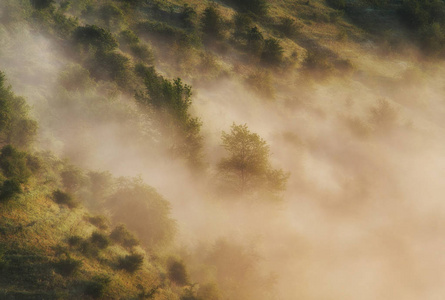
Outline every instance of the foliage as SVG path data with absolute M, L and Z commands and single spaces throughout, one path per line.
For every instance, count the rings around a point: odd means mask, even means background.
M 0 143 L 10 144 L 22 148 L 28 148 L 37 132 L 37 123 L 28 117 L 29 107 L 26 103 L 24 98 L 15 96 L 10 87 L 6 86 L 6 81 L 4 73 L 0 72 Z
M 116 40 L 111 33 L 102 28 L 95 25 L 87 25 L 85 26 L 80 26 L 76 28 L 73 34 L 73 38 L 76 43 L 82 45 L 87 49 L 91 48 L 95 50 L 108 51 L 115 49 L 118 45 Z
M 346 7 L 346 0 L 327 0 L 327 3 L 332 7 L 336 9 L 345 9 Z
M 106 216 L 101 215 L 97 215 L 95 216 L 91 216 L 86 219 L 90 222 L 90 223 L 98 228 L 103 230 L 107 230 L 109 226 L 109 221 Z
M 136 25 L 136 28 L 139 33 L 147 35 L 167 41 L 181 45 L 186 46 L 196 45 L 200 43 L 199 42 L 194 35 L 189 34 L 188 32 L 183 29 L 172 26 L 164 22 L 160 22 L 148 20 L 148 21 L 141 22 Z
M 248 31 L 247 36 L 247 43 L 248 51 L 252 52 L 253 53 L 258 54 L 263 50 L 264 44 L 264 38 L 262 34 L 256 26 L 254 26 Z
M 99 14 L 101 18 L 105 23 L 108 28 L 119 24 L 123 18 L 124 14 L 123 11 L 113 4 L 105 4 L 100 8 L 99 13 Z
M 82 261 L 74 259 L 68 256 L 67 258 L 61 259 L 54 264 L 54 266 L 57 272 L 63 276 L 70 276 L 75 274 L 82 265 Z
M 31 0 L 31 2 L 34 8 L 37 9 L 45 9 L 50 7 L 54 2 L 54 0 Z
M 60 174 L 62 181 L 63 187 L 68 191 L 72 193 L 76 192 L 82 185 L 85 179 L 81 170 L 73 166 L 67 166 Z
M 192 30 L 196 28 L 197 22 L 197 14 L 195 9 L 189 5 L 188 4 L 184 4 L 181 11 L 180 15 L 180 19 L 182 24 L 184 28 L 190 29 Z
M 184 286 L 188 284 L 189 281 L 187 272 L 186 267 L 183 262 L 175 260 L 176 259 L 171 259 L 169 263 L 168 264 L 168 277 L 171 281 L 180 286 Z
M 90 63 L 89 68 L 91 75 L 95 78 L 99 80 L 112 80 L 119 84 L 122 87 L 126 87 L 129 82 L 130 73 L 129 69 L 129 65 L 130 61 L 127 57 L 117 52 L 101 51 L 97 51 L 94 56 Z
M 74 247 L 78 246 L 82 243 L 83 239 L 79 236 L 73 235 L 75 236 L 70 236 L 68 239 L 68 244 L 70 247 Z
M 278 24 L 277 29 L 285 36 L 289 38 L 291 38 L 295 36 L 298 30 L 298 28 L 294 19 L 289 17 L 285 17 L 280 19 L 280 23 Z
M 253 21 L 251 17 L 247 14 L 238 12 L 234 15 L 233 19 L 234 25 L 234 37 L 237 39 L 246 39 L 249 31 L 251 29 L 253 25 Z
M 238 7 L 241 11 L 246 13 L 250 13 L 257 16 L 265 16 L 267 13 L 268 9 L 268 5 L 266 0 L 228 0 L 228 2 L 232 3 Z
M 223 22 L 222 17 L 216 6 L 212 4 L 207 7 L 204 11 L 201 20 L 201 26 L 204 38 L 208 41 L 211 41 L 219 39 L 222 37 L 223 27 Z
M 1 189 L 0 196 L 0 202 L 9 200 L 14 197 L 14 196 L 23 192 L 20 182 L 16 179 L 14 178 L 15 179 L 10 179 L 6 180 L 0 185 Z
M 138 61 L 149 64 L 153 64 L 154 60 L 154 55 L 152 50 L 145 44 L 134 44 L 130 46 L 130 50 L 133 55 Z
M 284 50 L 277 39 L 271 38 L 265 40 L 264 47 L 261 56 L 261 61 L 267 65 L 278 65 L 282 63 L 283 59 L 283 54 Z
M 192 94 L 191 87 L 183 83 L 180 78 L 171 81 L 157 74 L 153 67 L 148 68 L 140 64 L 136 70 L 143 77 L 146 90 L 145 94 L 140 92 L 135 96 L 137 100 L 144 108 L 154 108 L 157 114 L 156 116 L 160 128 L 166 136 L 171 138 L 173 142 L 172 150 L 176 153 L 182 155 L 195 166 L 199 164 L 201 159 L 202 139 L 200 134 L 201 122 L 196 118 L 192 118 L 189 112 L 189 109 L 192 103 L 191 98 Z
M 65 205 L 70 208 L 75 208 L 80 205 L 79 204 L 78 202 L 74 200 L 73 196 L 58 189 L 59 190 L 54 191 L 53 194 L 53 198 L 56 203 L 63 205 Z
M 27 153 L 19 151 L 10 145 L 6 145 L 1 149 L 0 160 L 0 168 L 2 172 L 6 177 L 10 179 L 14 179 L 20 183 L 26 183 L 32 174 L 28 166 Z
M 120 269 L 122 269 L 128 272 L 133 273 L 141 268 L 143 264 L 144 256 L 141 254 L 134 253 L 136 254 L 125 255 L 127 256 L 121 257 L 119 258 L 118 267 Z
M 93 232 L 90 238 L 90 242 L 94 245 L 98 247 L 99 249 L 103 249 L 107 248 L 110 244 L 110 239 L 104 234 L 97 231 L 96 231 L 94 232 Z
M 109 284 L 111 280 L 108 276 L 103 275 L 101 276 L 95 276 L 92 280 L 85 282 L 84 294 L 91 297 L 95 299 L 101 298 L 104 295 L 105 291 Z
M 276 170 L 271 168 L 269 160 L 270 152 L 269 147 L 266 142 L 258 134 L 250 132 L 246 124 L 242 125 L 233 124 L 230 133 L 222 132 L 222 144 L 224 148 L 229 154 L 229 156 L 221 160 L 218 166 L 227 185 L 239 193 L 251 192 L 263 188 L 268 187 L 273 194 L 284 190 L 288 175 L 281 170 Z M 270 175 L 277 175 L 278 177 L 274 177 Z
M 107 204 L 112 214 L 112 220 L 116 223 L 124 223 L 131 231 L 136 232 L 140 238 L 142 243 L 149 247 L 159 246 L 167 244 L 172 240 L 176 230 L 176 224 L 170 217 L 170 204 L 151 187 L 138 181 L 124 182 L 121 186 L 108 200 Z
M 124 224 L 118 224 L 113 230 L 110 235 L 110 238 L 117 243 L 128 249 L 130 249 L 138 245 L 139 245 L 139 241 L 135 236 L 134 234 L 129 231 L 128 230 Z

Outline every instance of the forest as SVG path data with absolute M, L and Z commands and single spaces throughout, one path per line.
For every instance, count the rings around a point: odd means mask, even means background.
M 440 279 L 445 276 L 443 245 L 445 205 L 442 178 L 445 168 L 444 150 L 445 1 L 441 0 L 100 0 L 1 0 L 0 5 L 0 299 L 156 299 L 160 300 L 443 299 L 445 290 Z

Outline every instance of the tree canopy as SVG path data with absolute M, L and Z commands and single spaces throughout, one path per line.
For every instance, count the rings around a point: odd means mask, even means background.
M 275 194 L 284 190 L 289 175 L 280 169 L 273 169 L 269 161 L 270 153 L 270 149 L 265 140 L 261 138 L 258 134 L 250 132 L 246 124 L 242 125 L 237 125 L 233 123 L 230 133 L 222 132 L 222 145 L 229 155 L 221 160 L 218 167 L 227 186 L 231 187 L 235 191 L 242 194 L 247 193 L 254 193 L 258 191 L 268 191 Z

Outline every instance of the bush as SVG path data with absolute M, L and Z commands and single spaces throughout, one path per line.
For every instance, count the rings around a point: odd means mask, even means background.
M 291 38 L 295 36 L 298 30 L 298 28 L 294 19 L 293 18 L 285 17 L 281 19 L 280 22 L 277 27 L 280 32 L 281 33 L 285 36 L 289 38 Z
M 79 250 L 84 256 L 89 257 L 97 257 L 99 253 L 99 249 L 98 248 L 95 244 L 91 243 L 91 241 L 87 240 L 82 240 L 79 246 Z
M 133 273 L 138 270 L 142 267 L 144 258 L 143 255 L 139 254 L 132 254 L 121 257 L 120 256 L 118 263 L 118 268 L 124 270 L 128 272 Z
M 68 245 L 71 247 L 79 246 L 83 240 L 80 236 L 72 236 L 68 238 Z
M 61 190 L 57 190 L 53 192 L 53 199 L 55 202 L 59 204 L 68 206 L 70 208 L 74 208 L 78 206 L 79 204 L 78 202 L 74 200 L 74 198 L 69 194 L 61 191 Z
M 95 216 L 91 216 L 86 219 L 90 222 L 90 223 L 98 228 L 103 230 L 107 230 L 109 227 L 109 222 L 108 218 L 102 215 L 99 215 Z
M 149 64 L 153 64 L 154 58 L 153 52 L 152 51 L 147 45 L 143 44 L 134 44 L 136 45 L 131 45 L 130 48 L 131 52 L 135 58 L 136 58 L 140 61 Z
M 186 268 L 183 262 L 182 262 L 175 260 L 171 260 L 168 267 L 168 276 L 171 281 L 181 286 L 187 285 L 189 280 L 188 279 Z
M 218 39 L 222 37 L 222 33 L 223 27 L 222 17 L 217 9 L 215 5 L 209 5 L 204 11 L 201 21 L 202 30 L 204 37 L 208 40 L 213 40 Z
M 63 276 L 70 276 L 76 273 L 78 269 L 82 266 L 82 261 L 73 259 L 69 257 L 60 260 L 54 264 L 54 266 L 57 272 Z
M 28 163 L 27 158 L 27 154 L 24 152 L 20 152 L 10 145 L 6 145 L 1 149 L 0 160 L 0 168 L 5 176 L 10 179 L 14 179 L 21 183 L 26 183 L 32 174 L 27 164 Z
M 39 10 L 48 8 L 49 7 L 54 3 L 54 0 L 31 0 L 31 3 L 34 8 Z
M 125 56 L 117 52 L 111 52 L 97 51 L 93 59 L 90 63 L 89 69 L 93 77 L 99 80 L 113 80 L 122 87 L 126 86 L 129 80 L 129 66 L 130 60 Z
M 345 9 L 346 7 L 346 0 L 327 0 L 327 3 L 332 7 L 336 9 Z
M 112 240 L 126 248 L 130 249 L 135 246 L 139 245 L 139 241 L 138 240 L 134 235 L 134 234 L 129 231 L 128 230 L 125 225 L 121 224 L 120 224 L 111 232 L 110 237 Z
M 268 38 L 270 39 L 265 40 L 265 42 L 263 50 L 261 57 L 261 61 L 264 63 L 268 65 L 278 65 L 282 63 L 283 59 L 283 51 L 284 51 L 278 40 L 273 38 Z
M 90 238 L 91 243 L 98 247 L 99 249 L 103 249 L 107 248 L 110 244 L 110 240 L 109 239 L 106 235 L 96 231 L 97 232 L 93 232 Z
M 95 276 L 92 280 L 85 283 L 85 285 L 84 294 L 91 297 L 95 299 L 100 298 L 104 295 L 105 291 L 109 284 L 111 280 L 108 276 Z
M 75 42 L 84 46 L 84 47 L 96 49 L 96 50 L 109 51 L 115 49 L 118 45 L 116 40 L 111 33 L 102 28 L 95 25 L 87 25 L 85 26 L 80 26 L 76 28 L 73 34 L 73 38 Z
M 265 0 L 229 0 L 226 2 L 230 2 L 236 5 L 242 12 L 251 13 L 257 16 L 265 16 L 267 13 L 268 8 L 267 1 Z
M 5 181 L 4 181 L 1 187 L 0 197 L 0 201 L 5 201 L 9 200 L 15 196 L 17 194 L 19 194 L 23 192 L 20 182 L 16 179 L 9 179 Z

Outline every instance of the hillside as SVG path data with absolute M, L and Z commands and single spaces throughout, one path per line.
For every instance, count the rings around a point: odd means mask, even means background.
M 0 10 L 0 299 L 178 299 L 182 300 L 321 299 L 438 299 L 445 295 L 440 279 L 445 275 L 443 265 L 444 206 L 442 199 L 444 112 L 445 1 L 441 0 L 225 0 L 217 1 L 173 0 L 2 0 Z

